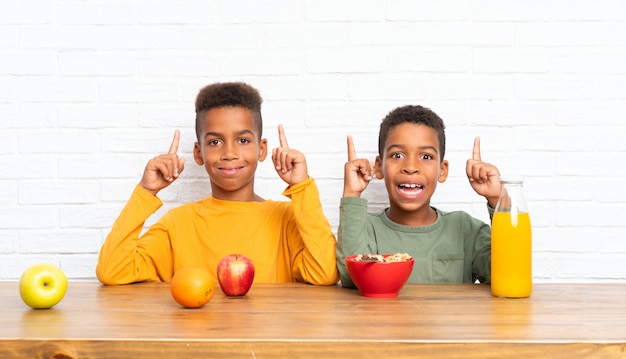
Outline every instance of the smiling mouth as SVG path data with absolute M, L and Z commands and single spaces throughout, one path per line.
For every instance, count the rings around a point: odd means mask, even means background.
M 424 186 L 420 184 L 410 183 L 402 183 L 398 185 L 398 191 L 402 194 L 410 197 L 414 197 L 417 196 L 423 192 L 424 188 Z
M 242 168 L 243 167 L 223 167 L 218 169 L 226 175 L 234 175 L 238 173 Z

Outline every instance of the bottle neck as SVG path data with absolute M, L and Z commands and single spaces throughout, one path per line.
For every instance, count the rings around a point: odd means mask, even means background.
M 495 210 L 497 211 L 501 211 L 528 212 L 523 191 L 523 184 L 521 181 L 511 182 L 505 182 L 507 181 L 501 183 L 501 193 L 497 204 Z

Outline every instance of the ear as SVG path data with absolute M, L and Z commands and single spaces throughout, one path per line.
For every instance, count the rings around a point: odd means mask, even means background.
M 201 149 L 199 143 L 195 141 L 194 146 L 193 154 L 194 156 L 195 163 L 201 166 L 204 165 L 204 161 L 202 155 Z
M 442 183 L 446 181 L 448 174 L 449 168 L 449 164 L 447 160 L 443 160 L 440 165 L 440 171 L 438 179 L 438 182 Z
M 382 161 L 380 158 L 380 156 L 376 156 L 373 167 L 374 175 L 379 180 L 384 178 L 383 172 L 382 169 Z
M 268 152 L 267 153 L 268 146 L 267 139 L 264 138 L 260 140 L 259 147 L 259 151 L 258 160 L 259 162 L 263 162 L 267 156 Z

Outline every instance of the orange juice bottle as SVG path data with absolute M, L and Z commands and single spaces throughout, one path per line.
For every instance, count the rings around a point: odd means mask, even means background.
M 523 181 L 519 179 L 501 179 L 502 190 L 492 219 L 491 252 L 491 288 L 493 296 L 516 298 L 530 297 L 532 288 L 532 234 L 530 218 L 523 194 Z

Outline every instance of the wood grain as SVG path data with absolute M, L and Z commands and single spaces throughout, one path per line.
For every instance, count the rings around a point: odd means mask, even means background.
M 364 298 L 356 291 L 335 286 L 325 287 L 294 283 L 267 285 L 255 284 L 246 297 L 228 298 L 218 290 L 210 304 L 200 309 L 183 309 L 171 298 L 167 283 L 148 283 L 123 286 L 105 286 L 90 282 L 71 282 L 66 297 L 55 308 L 48 310 L 31 310 L 20 301 L 16 282 L 0 282 L 0 358 L 153 358 L 160 357 L 193 358 L 347 358 L 378 357 L 413 358 L 417 357 L 466 358 L 588 357 L 617 358 L 626 354 L 626 284 L 535 284 L 532 297 L 523 299 L 493 298 L 487 285 L 405 285 L 398 298 L 387 299 Z

